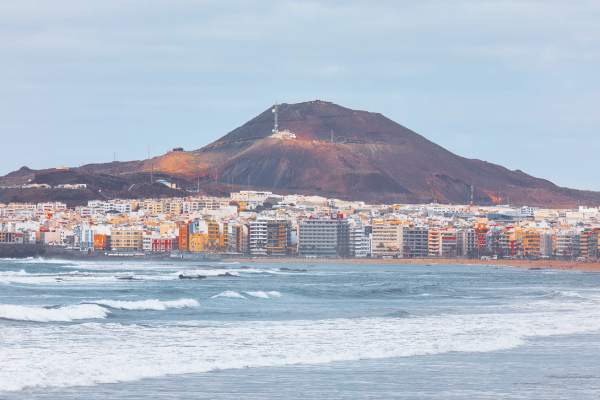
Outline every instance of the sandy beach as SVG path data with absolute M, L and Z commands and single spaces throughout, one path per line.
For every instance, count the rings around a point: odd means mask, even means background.
M 529 268 L 542 269 L 571 270 L 588 271 L 600 271 L 600 262 L 591 263 L 550 260 L 484 260 L 450 259 L 360 259 L 303 259 L 291 258 L 287 259 L 275 258 L 257 258 L 253 259 L 242 258 L 238 259 L 228 259 L 228 261 L 236 261 L 245 263 L 252 262 L 277 262 L 294 263 L 312 265 L 326 263 L 360 263 L 368 264 L 372 263 L 377 264 L 444 264 L 467 265 L 481 265 L 498 266 L 531 269 Z

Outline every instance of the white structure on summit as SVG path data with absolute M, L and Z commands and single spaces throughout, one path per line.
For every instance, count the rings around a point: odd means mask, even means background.
M 273 134 L 269 137 L 274 138 L 286 140 L 294 140 L 296 139 L 296 135 L 288 130 L 283 130 L 285 131 L 280 131 Z
M 288 130 L 280 131 L 278 129 L 278 106 L 277 101 L 275 107 L 272 111 L 274 114 L 274 129 L 272 130 L 273 134 L 269 137 L 274 138 L 286 140 L 294 140 L 296 139 L 296 135 Z

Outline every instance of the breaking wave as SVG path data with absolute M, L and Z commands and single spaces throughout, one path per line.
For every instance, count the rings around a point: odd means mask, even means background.
M 255 291 L 251 292 L 247 291 L 245 293 L 253 297 L 268 299 L 269 297 L 270 296 L 275 297 L 279 297 L 282 295 L 278 292 L 274 291 L 266 292 L 266 293 L 262 291 Z
M 579 293 L 575 292 L 569 292 L 565 291 L 565 292 L 558 291 L 554 291 L 549 297 L 553 298 L 568 297 L 582 298 L 582 297 Z
M 342 361 L 441 354 L 452 352 L 480 353 L 511 349 L 524 344 L 530 338 L 597 331 L 600 327 L 600 309 L 596 307 L 585 307 L 578 311 L 564 314 L 558 319 L 555 312 L 536 312 L 523 315 L 509 314 L 444 315 L 412 318 L 365 318 L 314 320 L 237 322 L 190 322 L 186 324 L 160 324 L 150 327 L 133 324 L 89 323 L 71 325 L 61 328 L 61 340 L 56 340 L 56 327 L 45 325 L 33 327 L 31 332 L 37 339 L 35 343 L 16 326 L 0 326 L 0 334 L 11 339 L 2 349 L 3 360 L 11 369 L 0 369 L 0 388 L 13 391 L 29 387 L 63 387 L 135 380 L 175 374 L 198 373 L 215 370 L 261 367 L 274 367 L 298 364 L 318 364 Z M 82 346 L 82 338 L 94 338 Z
M 227 290 L 211 297 L 212 298 L 224 297 L 235 298 L 239 298 L 246 299 L 244 296 L 234 291 Z
M 70 322 L 74 320 L 95 319 L 104 319 L 111 311 L 97 305 L 93 304 L 86 304 L 67 306 L 59 308 L 53 309 L 4 304 L 0 304 L 0 318 L 19 321 L 52 322 Z
M 191 299 L 182 299 L 174 301 L 161 301 L 154 299 L 148 299 L 150 300 L 136 301 L 121 301 L 105 300 L 93 301 L 95 304 L 107 306 L 114 309 L 137 310 L 151 310 L 162 311 L 171 308 L 199 307 L 199 303 L 195 300 Z
M 30 275 L 23 269 L 19 270 L 21 271 L 6 271 L 0 272 L 0 276 L 21 276 Z
M 265 292 L 261 291 L 256 291 L 254 292 L 244 292 L 247 294 L 253 297 L 268 299 L 269 298 L 267 294 Z

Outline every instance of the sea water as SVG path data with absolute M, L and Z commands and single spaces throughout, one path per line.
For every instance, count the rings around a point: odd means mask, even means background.
M 151 261 L 140 260 L 70 261 L 36 259 L 0 260 L 0 399 L 58 399 L 207 398 L 229 399 L 310 398 L 600 398 L 600 273 L 535 270 L 466 265 L 316 263 L 314 268 L 302 263 Z M 179 279 L 185 277 L 207 276 L 203 279 Z

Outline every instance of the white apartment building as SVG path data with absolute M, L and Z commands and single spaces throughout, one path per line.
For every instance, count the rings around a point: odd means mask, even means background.
M 257 201 L 261 201 L 261 202 L 265 201 L 270 197 L 274 197 L 272 193 L 267 191 L 263 192 L 253 191 L 241 191 L 238 193 L 231 193 L 230 196 L 231 199 L 237 201 L 250 201 L 252 200 Z M 277 197 L 282 197 L 281 195 Z
M 350 227 L 350 245 L 351 249 L 350 253 L 352 257 L 359 258 L 366 258 L 371 252 L 371 234 L 366 233 L 364 225 L 359 221 Z

